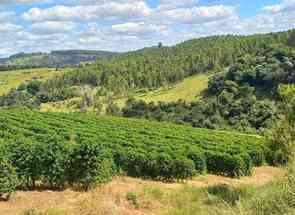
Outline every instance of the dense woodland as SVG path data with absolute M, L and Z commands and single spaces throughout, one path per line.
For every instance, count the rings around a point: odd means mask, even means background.
M 231 66 L 227 72 L 216 74 L 210 80 L 206 95 L 202 101 L 195 102 L 188 104 L 182 101 L 171 103 L 161 103 L 157 105 L 153 103 L 147 104 L 142 101 L 136 101 L 131 99 L 127 102 L 127 106 L 123 110 L 123 116 L 128 117 L 135 117 L 153 119 L 160 121 L 172 121 L 178 123 L 188 123 L 195 127 L 202 127 L 215 129 L 217 128 L 221 129 L 234 128 L 241 131 L 251 132 L 257 130 L 262 130 L 266 128 L 271 128 L 278 117 L 279 113 L 278 108 L 280 104 L 279 87 L 285 85 L 295 83 L 295 78 L 294 74 L 295 66 L 295 55 L 292 49 L 267 48 L 253 55 L 248 54 L 237 59 L 236 63 Z
M 211 72 L 218 72 L 230 66 L 241 56 L 248 54 L 255 54 L 271 44 L 292 44 L 291 36 L 295 34 L 293 30 L 288 32 L 267 34 L 268 35 L 238 36 L 216 36 L 191 40 L 172 47 L 158 46 L 115 56 L 110 59 L 103 60 L 99 60 L 94 64 L 65 75 L 54 81 L 58 88 L 61 84 L 68 85 L 87 85 L 104 87 L 115 94 L 123 94 L 133 89 L 144 88 L 155 88 L 179 81 L 188 76 L 200 73 Z

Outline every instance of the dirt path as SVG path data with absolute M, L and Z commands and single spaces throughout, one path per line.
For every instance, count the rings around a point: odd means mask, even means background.
M 144 181 L 140 179 L 136 179 L 127 177 L 118 177 L 108 184 L 104 186 L 97 191 L 93 192 L 83 193 L 68 190 L 60 192 L 45 191 L 41 192 L 17 192 L 15 196 L 8 202 L 0 202 L 0 215 L 21 215 L 24 210 L 33 208 L 40 210 L 57 209 L 60 211 L 67 211 L 69 215 L 84 214 L 110 214 L 139 215 L 144 213 L 132 208 L 125 199 L 126 193 L 139 190 L 145 186 L 158 186 L 162 188 L 173 189 L 181 188 L 182 183 L 167 183 L 152 181 Z M 249 177 L 243 177 L 240 179 L 233 179 L 220 176 L 209 175 L 196 177 L 192 180 L 185 182 L 194 186 L 201 187 L 220 183 L 234 186 L 238 186 L 242 184 L 251 184 L 259 186 L 267 183 L 276 178 L 278 178 L 284 175 L 284 170 L 277 168 L 264 166 L 264 167 L 254 168 L 253 175 Z M 91 213 L 88 212 L 90 208 L 96 210 Z M 103 208 L 99 207 L 98 203 L 99 203 L 105 206 Z M 83 211 L 86 207 L 87 211 Z

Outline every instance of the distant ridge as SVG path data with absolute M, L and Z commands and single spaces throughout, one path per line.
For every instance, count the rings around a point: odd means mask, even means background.
M 25 68 L 48 67 L 60 67 L 73 66 L 77 66 L 84 62 L 91 62 L 95 61 L 99 59 L 103 59 L 111 57 L 117 55 L 117 53 L 105 51 L 89 50 L 58 50 L 48 53 L 37 52 L 33 53 L 25 53 L 23 52 L 12 55 L 7 58 L 0 58 L 0 64 L 1 70 L 17 69 Z

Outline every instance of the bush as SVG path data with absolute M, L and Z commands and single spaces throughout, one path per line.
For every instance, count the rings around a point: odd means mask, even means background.
M 44 184 L 48 185 L 52 188 L 62 188 L 65 186 L 67 178 L 67 163 L 69 159 L 69 155 L 68 148 L 67 144 L 55 137 L 49 137 L 47 142 L 38 143 L 35 147 L 36 147 L 38 154 L 41 158 L 40 160 L 42 168 L 41 173 L 41 178 Z
M 0 198 L 3 198 L 7 200 L 10 198 L 11 194 L 15 192 L 18 185 L 18 180 L 17 175 L 15 169 L 7 159 L 3 157 L 0 157 Z
M 219 153 L 208 151 L 206 155 L 207 155 L 207 166 L 208 170 L 210 173 L 222 175 L 232 177 L 238 177 L 251 174 L 250 173 L 251 165 L 251 161 L 248 156 L 244 154 L 236 155 L 232 155 L 223 153 Z
M 206 162 L 205 154 L 201 151 L 202 150 L 192 148 L 188 151 L 186 156 L 191 160 L 194 162 L 195 166 L 196 172 L 200 174 L 205 173 L 207 169 Z
M 207 189 L 208 193 L 212 195 L 216 196 L 223 201 L 227 203 L 229 203 L 233 205 L 237 203 L 236 202 L 240 200 L 240 194 L 238 190 L 225 184 L 221 184 L 217 185 L 209 186 Z
M 136 208 L 140 207 L 139 206 L 138 196 L 137 193 L 133 192 L 128 192 L 126 195 L 126 199 Z
M 43 155 L 39 151 L 36 143 L 29 139 L 19 137 L 17 141 L 12 141 L 6 144 L 5 143 L 6 150 L 8 153 L 9 159 L 11 160 L 12 164 L 15 168 L 22 187 L 25 188 L 35 187 L 36 181 L 41 179 L 42 171 L 43 167 L 42 162 Z
M 194 176 L 196 173 L 195 163 L 191 160 L 184 157 L 177 157 L 173 159 L 172 164 L 172 175 L 170 172 L 170 176 L 171 174 L 173 178 L 178 179 L 185 179 Z
M 0 132 L 0 144 L 5 146 L 5 150 L 9 159 L 14 167 L 21 182 L 21 186 L 25 188 L 35 187 L 36 181 L 54 188 L 63 188 L 67 183 L 87 187 L 107 181 L 116 173 L 118 169 L 122 170 L 130 176 L 149 178 L 161 180 L 174 180 L 188 178 L 197 173 L 202 174 L 207 170 L 212 173 L 233 177 L 237 177 L 250 174 L 252 165 L 261 165 L 265 159 L 272 160 L 274 156 L 265 145 L 264 138 L 252 135 L 242 135 L 237 133 L 214 131 L 203 129 L 199 129 L 163 123 L 164 124 L 139 120 L 132 120 L 113 117 L 99 117 L 88 114 L 79 114 L 43 113 L 20 109 L 14 110 L 0 110 L 0 119 L 4 132 Z
M 105 150 L 103 146 L 98 145 L 91 142 L 83 142 L 83 143 L 75 145 L 72 150 L 69 157 L 70 157 L 69 171 L 69 181 L 73 184 L 81 187 L 86 190 L 95 186 L 101 183 L 104 183 L 110 180 L 115 173 L 117 168 L 116 167 L 112 156 L 109 152 Z

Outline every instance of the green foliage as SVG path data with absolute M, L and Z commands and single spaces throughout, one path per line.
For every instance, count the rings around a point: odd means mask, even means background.
M 63 51 L 53 51 L 50 53 L 20 53 L 13 55 L 8 58 L 2 60 L 4 64 L 0 66 L 0 70 L 9 70 L 22 69 L 35 68 L 46 67 L 57 68 L 69 66 L 76 66 L 83 62 L 89 62 L 94 61 L 101 58 L 108 58 L 115 55 L 115 53 L 103 51 L 99 51 L 77 50 L 67 50 Z
M 238 189 L 236 189 L 228 185 L 224 184 L 220 184 L 216 185 L 210 186 L 207 188 L 208 194 L 216 196 L 223 201 L 233 205 L 237 203 L 240 199 L 241 197 L 239 191 L 238 193 Z
M 139 205 L 138 194 L 134 192 L 128 192 L 126 195 L 126 199 L 136 208 L 138 208 Z
M 247 154 L 243 154 L 233 155 L 222 153 L 208 151 L 206 155 L 207 157 L 207 165 L 208 171 L 212 173 L 219 174 L 232 177 L 239 177 L 245 175 L 249 175 L 251 171 L 252 165 L 252 161 Z
M 284 214 L 294 214 L 295 208 L 294 200 L 295 194 L 295 181 L 294 172 L 289 172 L 286 177 L 280 180 L 263 187 L 256 194 L 252 199 L 248 200 L 250 202 L 248 208 L 256 214 L 266 215 L 271 214 L 277 215 Z M 291 163 L 293 171 L 294 171 L 294 163 Z
M 294 85 L 280 85 L 278 91 L 281 101 L 281 119 L 273 130 L 268 139 L 268 145 L 271 150 L 273 161 L 272 159 L 273 164 L 280 165 L 287 165 L 288 161 L 293 160 L 295 153 L 295 108 L 294 89 Z
M 3 198 L 7 200 L 10 198 L 11 194 L 15 192 L 18 186 L 18 180 L 15 168 L 12 165 L 8 159 L 3 155 L 0 158 L 0 201 L 2 197 Z
M 104 183 L 110 180 L 117 170 L 111 154 L 108 152 L 101 146 L 92 142 L 83 142 L 80 144 L 74 145 L 72 149 L 69 157 L 70 161 L 69 168 L 69 180 L 71 184 L 78 186 L 82 186 L 82 188 L 87 189 L 91 188 L 99 184 Z
M 176 83 L 189 76 L 210 71 L 220 72 L 221 69 L 228 67 L 242 55 L 249 54 L 254 54 L 264 49 L 266 45 L 286 44 L 292 31 L 273 34 L 246 36 L 216 36 L 191 40 L 171 47 L 164 47 L 159 44 L 159 47 L 153 47 L 131 52 L 116 55 L 110 58 L 97 60 L 96 63 L 87 66 L 76 70 L 64 75 L 56 80 L 51 82 L 51 90 L 60 88 L 60 86 L 67 87 L 88 85 L 104 87 L 108 91 L 120 96 L 124 95 L 133 90 L 145 88 L 150 89 L 166 86 L 171 83 Z
M 207 172 L 235 177 L 251 174 L 252 165 L 260 165 L 264 163 L 269 151 L 265 144 L 264 138 L 257 136 L 246 135 L 235 133 L 198 129 L 170 124 L 152 122 L 109 117 L 98 117 L 94 115 L 78 114 L 39 113 L 27 110 L 15 109 L 17 110 L 0 110 L 0 117 L 2 132 L 0 138 L 5 141 L 4 147 L 21 180 L 24 187 L 34 186 L 37 180 L 50 187 L 61 188 L 68 183 L 86 188 L 107 181 L 120 169 L 124 171 L 131 176 L 151 178 L 162 180 L 180 180 L 191 177 L 198 173 L 201 174 Z
M 187 103 L 182 101 L 167 103 L 148 103 L 131 99 L 127 101 L 126 106 L 122 111 L 123 117 L 132 117 L 152 119 L 160 121 L 166 121 L 184 124 L 189 124 L 195 127 L 201 127 L 213 129 L 233 129 L 249 133 L 262 132 L 273 128 L 278 117 L 280 106 L 276 103 L 280 101 L 279 95 L 290 98 L 293 89 L 289 85 L 285 86 L 281 84 L 291 84 L 295 82 L 295 77 L 293 73 L 295 66 L 295 57 L 294 53 L 288 49 L 264 47 L 252 55 L 248 53 L 242 57 L 237 58 L 236 62 L 232 64 L 228 71 L 214 75 L 210 78 L 206 96 L 202 101 Z M 286 92 L 282 93 L 283 89 Z
M 47 210 L 43 212 L 38 211 L 40 210 L 34 209 L 27 209 L 23 211 L 21 215 L 65 215 L 68 213 L 64 213 L 63 211 L 61 211 L 54 209 Z

